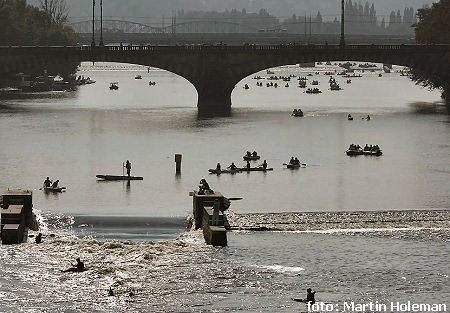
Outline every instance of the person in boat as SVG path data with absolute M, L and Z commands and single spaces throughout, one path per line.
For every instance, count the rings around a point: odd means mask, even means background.
M 199 194 L 212 193 L 213 193 L 213 191 L 210 187 L 206 180 L 207 179 L 201 179 L 199 187 Z
M 370 115 L 367 115 L 366 120 L 369 121 L 371 120 Z
M 228 168 L 232 170 L 236 170 L 237 168 L 237 167 L 234 163 L 233 161 L 230 166 Z
M 114 296 L 114 293 L 111 286 L 110 287 L 108 292 L 108 296 Z
M 42 233 L 39 233 L 35 238 L 35 243 L 38 244 L 42 243 L 42 239 L 43 237 Z
M 295 165 L 300 165 L 300 161 L 299 160 L 297 157 L 295 157 L 294 162 Z
M 253 151 L 252 156 L 254 157 L 258 156 L 257 152 L 255 151 Z
M 56 180 L 56 182 L 55 180 L 51 186 L 51 188 L 58 188 L 59 180 Z
M 77 263 L 76 265 L 71 265 L 74 267 L 78 269 L 83 269 L 85 268 L 84 261 L 83 263 L 79 257 L 76 259 Z
M 249 169 L 251 168 L 250 163 L 251 162 L 247 160 L 246 168 Z
M 268 166 L 266 161 L 265 159 L 262 165 L 263 169 L 267 169 L 267 165 Z
M 123 167 L 125 167 L 127 172 L 127 176 L 130 177 L 131 171 L 131 162 L 128 160 L 127 159 L 125 166 Z
M 369 149 L 369 148 L 368 144 L 366 144 L 363 150 L 366 151 L 370 150 Z
M 294 165 L 292 164 L 296 164 L 295 163 L 294 157 L 291 157 L 289 164 Z
M 251 157 L 252 155 L 250 151 L 247 151 L 246 154 L 247 157 Z
M 43 186 L 47 188 L 51 186 L 52 182 L 49 178 L 50 177 L 47 177 L 43 184 Z
M 221 171 L 221 167 L 220 163 L 217 163 L 216 168 L 217 171 Z
M 352 114 L 348 114 L 348 118 L 349 120 L 354 118 L 350 115 Z
M 314 304 L 315 302 L 315 293 L 317 292 L 312 292 L 312 289 L 310 288 L 307 289 L 307 294 L 306 301 L 307 303 Z

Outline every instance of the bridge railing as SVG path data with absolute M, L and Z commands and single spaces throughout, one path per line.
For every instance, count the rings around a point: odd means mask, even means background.
M 247 51 L 251 50 L 256 51 L 274 51 L 278 50 L 289 51 L 327 51 L 325 50 L 336 51 L 340 50 L 347 51 L 366 51 L 370 50 L 381 51 L 393 51 L 405 50 L 413 52 L 421 51 L 436 52 L 449 51 L 450 45 L 372 45 L 346 45 L 344 49 L 338 45 L 329 45 L 325 44 L 317 45 L 312 44 L 302 45 L 247 45 L 180 45 L 170 46 L 148 45 L 122 45 L 98 47 L 84 46 L 47 46 L 49 47 L 30 46 L 0 47 L 0 54 L 5 55 L 15 55 L 19 54 L 36 55 L 48 55 L 54 53 L 98 53 L 127 51 L 140 52 L 156 52 L 197 51 L 202 52 L 227 51 L 232 52 Z

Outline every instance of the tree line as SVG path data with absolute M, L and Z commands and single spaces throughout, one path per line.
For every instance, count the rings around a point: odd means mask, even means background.
M 64 25 L 67 20 L 68 12 L 65 0 L 42 0 L 40 7 L 31 6 L 27 4 L 26 0 L 0 0 L 0 46 L 19 45 L 71 45 L 76 43 L 76 35 L 72 28 Z

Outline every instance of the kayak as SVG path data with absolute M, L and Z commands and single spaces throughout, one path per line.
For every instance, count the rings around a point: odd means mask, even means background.
M 97 178 L 110 181 L 114 181 L 131 180 L 143 180 L 143 177 L 128 176 L 124 176 L 106 175 L 96 175 Z
M 43 187 L 44 191 L 49 192 L 61 192 L 65 190 L 67 188 L 65 187 L 44 187 L 44 189 Z
M 209 169 L 208 171 L 213 174 L 220 174 L 224 173 L 233 174 L 241 172 L 241 169 L 231 170 L 221 170 L 213 169 Z
M 258 160 L 260 159 L 260 156 L 250 156 L 244 155 L 243 158 L 245 161 Z
M 70 268 L 69 268 L 65 270 L 61 270 L 61 272 L 83 272 L 88 270 L 88 268 L 84 267 L 85 268 L 80 268 L 72 267 Z
M 267 168 L 265 169 L 261 167 L 257 167 L 255 168 L 240 168 L 239 170 L 243 171 L 243 172 L 260 171 L 264 172 L 269 171 L 273 171 L 273 168 Z

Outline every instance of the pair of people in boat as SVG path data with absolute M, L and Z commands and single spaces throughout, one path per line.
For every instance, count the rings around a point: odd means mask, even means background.
M 254 151 L 252 153 L 249 151 L 247 151 L 246 154 L 247 158 L 248 157 L 254 156 L 253 157 L 259 156 L 258 155 L 256 151 Z
M 50 177 L 47 177 L 43 184 L 43 187 L 46 188 L 58 188 L 59 180 L 57 180 L 53 182 L 48 178 Z
M 266 160 L 264 160 L 264 162 L 256 167 L 263 167 L 261 168 L 266 169 L 268 165 L 267 164 Z M 250 161 L 247 161 L 246 168 L 249 169 L 251 168 Z
M 358 145 L 352 144 L 349 146 L 349 150 L 353 150 L 357 151 L 362 149 L 361 148 L 359 144 Z
M 293 158 L 295 157 L 291 157 L 289 164 L 292 165 L 300 165 L 300 162 L 298 158 L 297 157 Z
M 369 146 L 367 143 L 364 148 L 364 151 L 379 151 L 380 149 L 378 145 L 373 145 L 375 146 L 371 145 Z
M 302 110 L 300 109 L 294 109 L 292 113 L 294 115 L 303 114 Z

